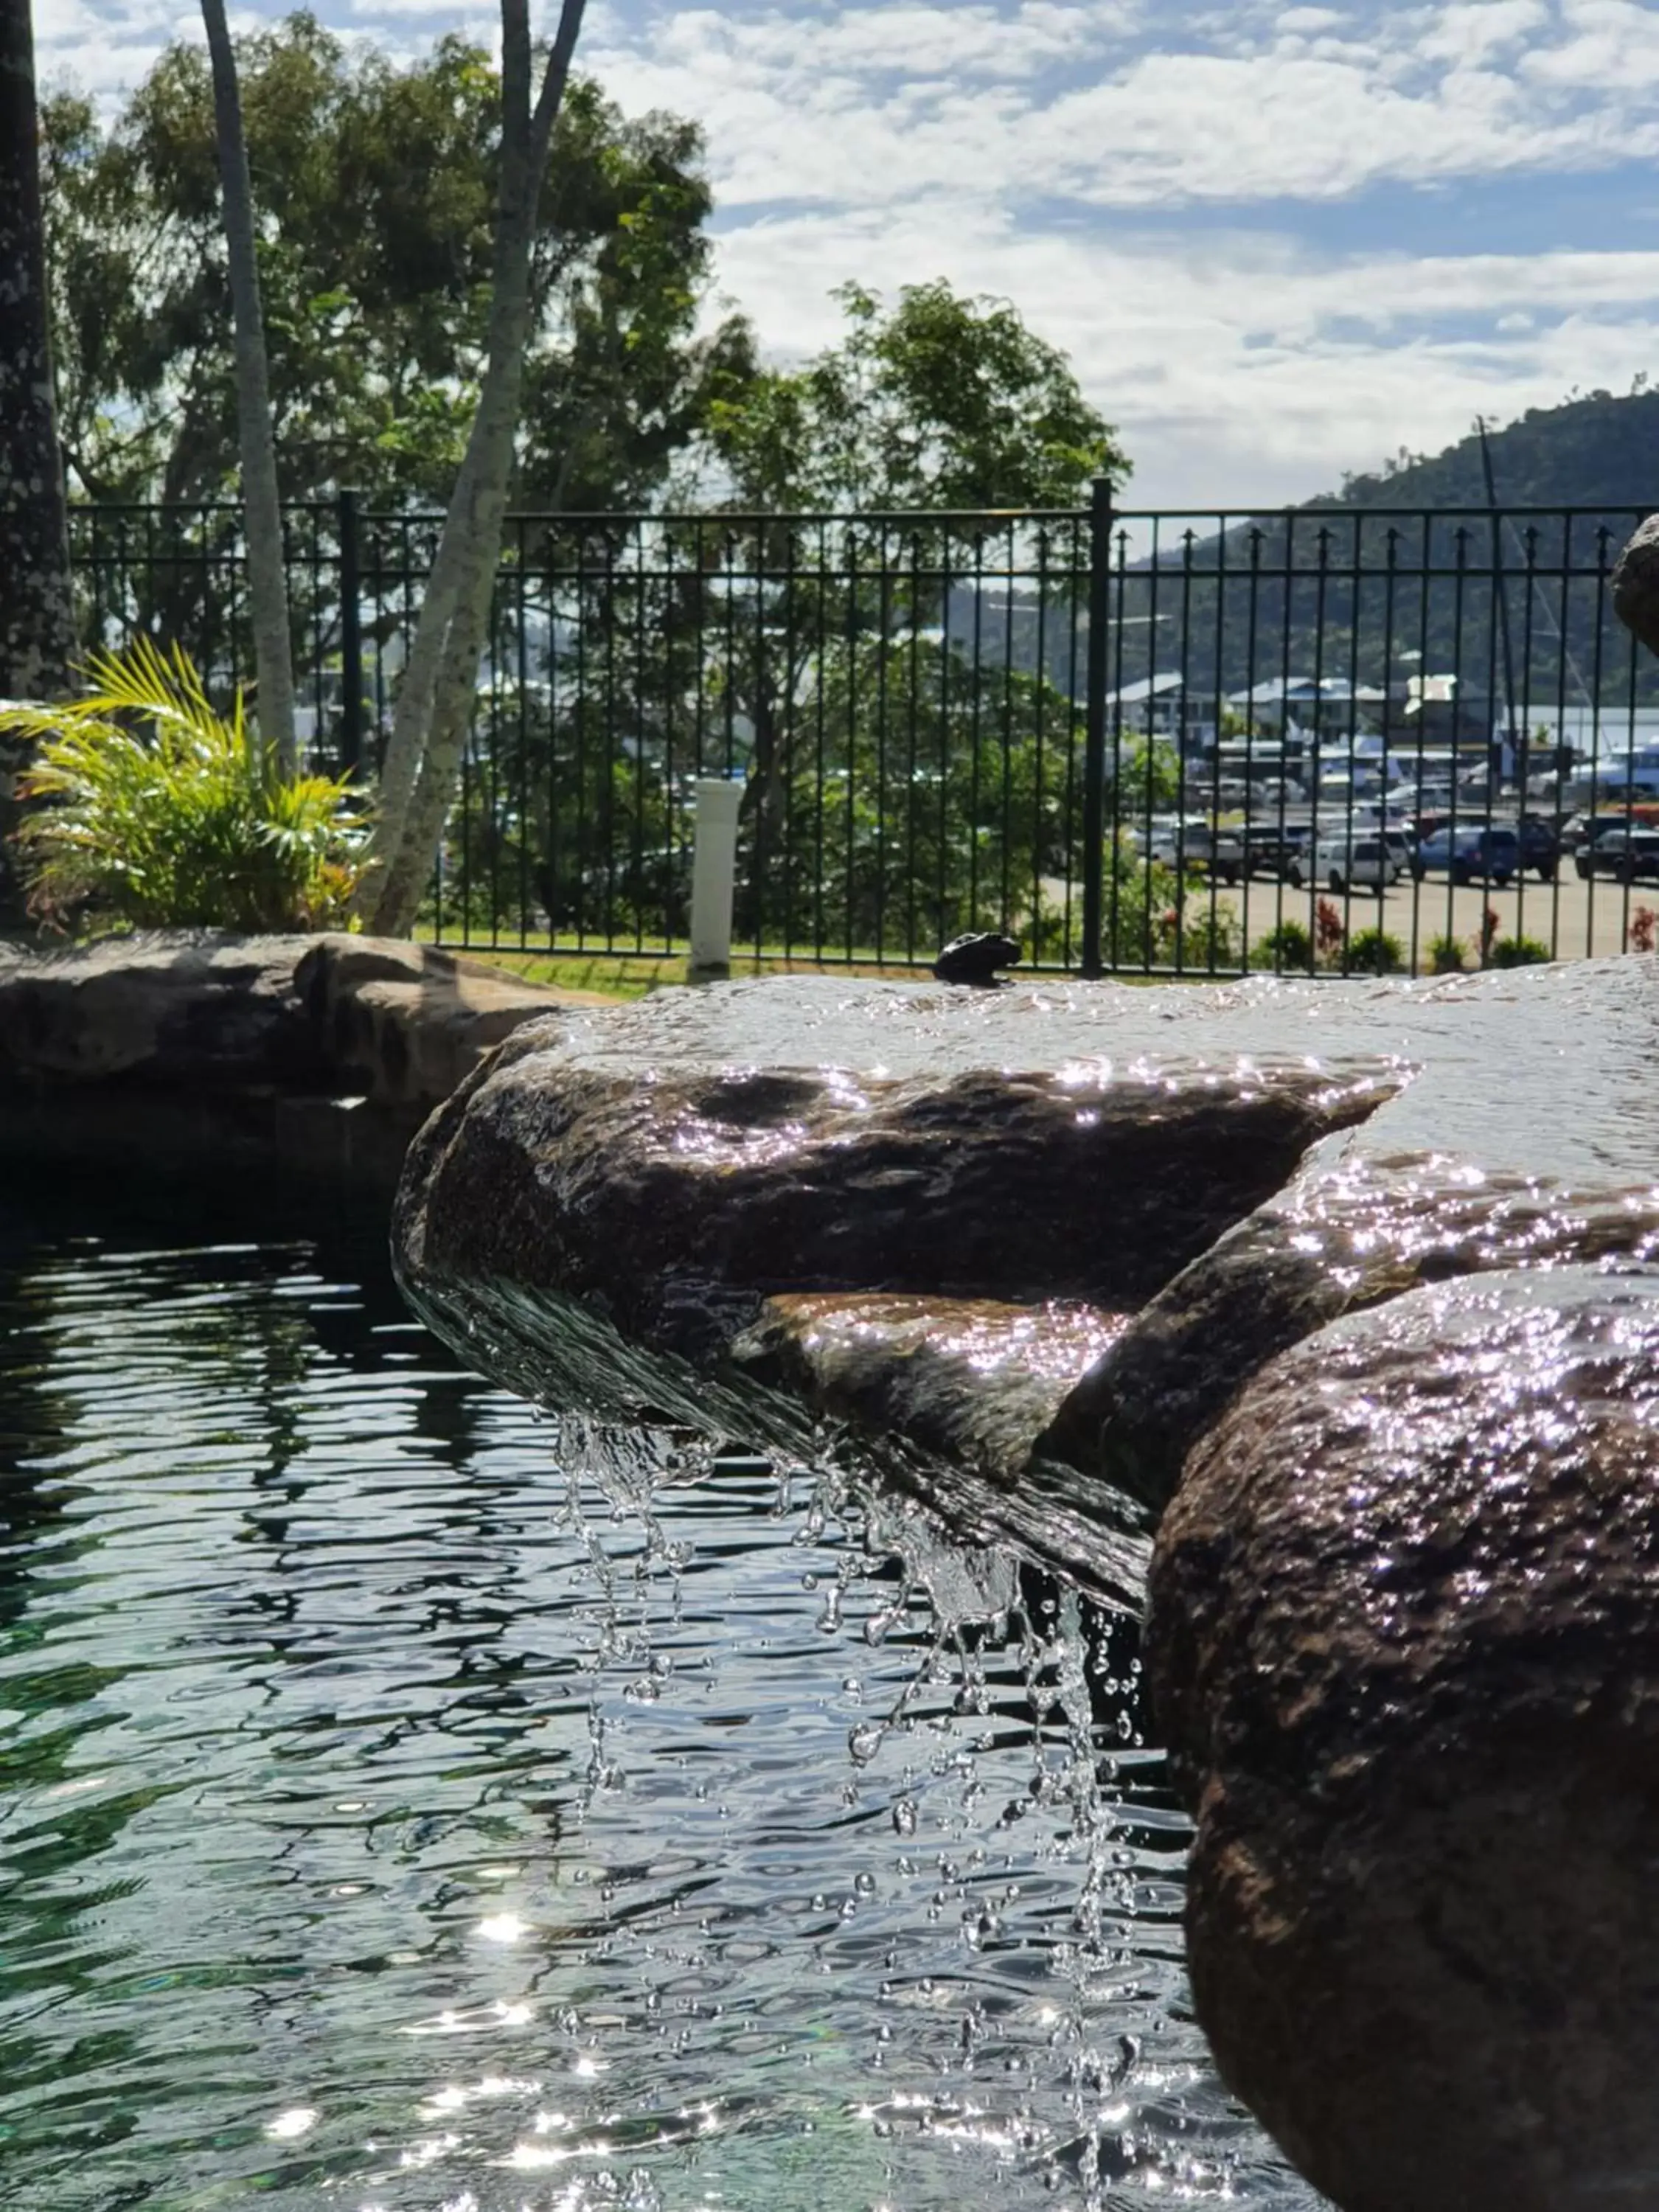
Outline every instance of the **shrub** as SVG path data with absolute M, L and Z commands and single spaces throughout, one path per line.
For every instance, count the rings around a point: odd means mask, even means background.
M 1635 908 L 1631 917 L 1627 934 L 1629 949 L 1633 952 L 1651 953 L 1656 950 L 1656 939 L 1659 933 L 1659 915 L 1650 907 L 1641 905 Z
M 1162 936 L 1166 957 L 1187 969 L 1218 973 L 1235 972 L 1243 965 L 1241 933 L 1237 915 L 1225 905 L 1212 908 L 1200 900 L 1184 901 L 1178 914 L 1166 915 Z
M 18 783 L 24 799 L 36 802 L 15 834 L 30 884 L 32 909 L 51 926 L 189 927 L 283 931 L 345 926 L 363 866 L 347 783 L 323 775 L 282 778 L 272 750 L 248 726 L 240 689 L 228 718 L 210 706 L 200 675 L 179 647 L 165 655 L 145 639 L 119 654 L 96 654 L 86 666 L 87 694 L 75 702 L 0 713 L 0 730 L 32 738 L 37 750 Z
M 1294 920 L 1283 920 L 1258 942 L 1251 955 L 1251 964 L 1257 968 L 1300 973 L 1310 972 L 1314 964 L 1314 940 L 1307 927 Z
M 1498 939 L 1492 943 L 1490 952 L 1490 963 L 1494 967 L 1505 969 L 1550 962 L 1552 956 L 1550 948 L 1540 940 L 1522 934 Z
M 1468 964 L 1468 947 L 1464 940 L 1452 934 L 1441 934 L 1430 940 L 1426 951 L 1430 972 L 1436 975 L 1464 972 Z
M 1346 962 L 1351 973 L 1385 975 L 1399 972 L 1404 966 L 1404 951 L 1399 937 L 1376 926 L 1355 933 L 1348 941 Z

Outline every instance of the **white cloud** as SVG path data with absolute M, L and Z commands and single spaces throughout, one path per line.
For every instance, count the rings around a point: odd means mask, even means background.
M 1133 208 L 1281 198 L 1336 199 L 1374 184 L 1594 167 L 1617 151 L 1640 159 L 1659 154 L 1659 122 L 1646 102 L 1613 93 L 1617 52 L 1627 89 L 1641 80 L 1628 64 L 1641 27 L 1647 76 L 1659 73 L 1650 12 L 1615 0 L 1567 0 L 1555 16 L 1542 0 L 1455 0 L 1443 7 L 1367 9 L 1362 16 L 1298 7 L 1258 21 L 1235 17 L 1226 36 L 1132 35 L 1123 11 L 1091 6 L 957 7 L 941 0 L 908 0 L 901 6 L 722 15 L 693 8 L 653 17 L 647 38 L 615 17 L 591 53 L 608 82 L 632 100 L 688 106 L 707 118 L 718 185 L 726 203 L 870 204 L 937 189 L 1018 199 L 1062 195 L 1094 206 Z M 1595 103 L 1564 95 L 1577 85 L 1610 92 Z
M 1455 3 L 1440 9 L 1419 38 L 1419 51 L 1427 58 L 1446 61 L 1461 67 L 1480 66 L 1501 55 L 1510 55 L 1550 22 L 1550 10 L 1544 0 L 1455 0 Z
M 1529 82 L 1542 87 L 1607 95 L 1621 114 L 1632 94 L 1638 96 L 1659 80 L 1659 47 L 1652 9 L 1632 0 L 1560 0 L 1559 11 L 1565 36 L 1552 43 L 1534 46 L 1520 64 L 1521 74 Z
M 1149 501 L 1249 502 L 1307 495 L 1401 446 L 1431 447 L 1464 431 L 1471 416 L 1553 403 L 1572 386 L 1624 386 L 1659 353 L 1659 255 L 1633 252 L 1433 255 L 1429 214 L 1412 252 L 1332 251 L 1330 209 L 1370 188 L 1506 179 L 1517 191 L 1623 160 L 1659 158 L 1659 49 L 1651 8 L 1621 0 L 1344 0 L 1313 6 L 1254 0 L 748 0 L 724 7 L 659 0 L 594 0 L 580 58 L 627 106 L 665 106 L 702 118 L 719 202 L 721 279 L 775 349 L 799 354 L 832 334 L 830 287 L 851 276 L 887 289 L 937 276 L 1014 299 L 1036 328 L 1063 345 L 1139 461 L 1135 495 Z M 195 9 L 165 0 L 34 0 L 43 70 L 70 68 L 95 92 L 132 82 L 169 35 L 200 36 Z M 319 0 L 323 19 L 404 52 L 450 27 L 495 42 L 489 0 Z M 1297 238 L 1297 204 L 1327 209 L 1320 249 Z M 1609 208 L 1609 237 L 1629 237 L 1632 208 Z
M 721 240 L 725 282 L 757 312 L 763 337 L 778 351 L 806 353 L 834 337 L 838 319 L 826 289 L 845 275 L 880 266 L 890 287 L 945 274 L 960 286 L 1014 296 L 1032 325 L 1068 349 L 1088 393 L 1118 427 L 1137 467 L 1129 497 L 1149 505 L 1244 505 L 1302 497 L 1334 488 L 1343 471 L 1375 465 L 1402 444 L 1429 451 L 1464 434 L 1476 412 L 1500 417 L 1559 401 L 1572 386 L 1624 387 L 1659 354 L 1659 254 L 1316 258 L 1273 234 L 1213 232 L 1183 240 L 1055 232 L 1034 239 L 998 218 L 963 223 L 948 204 L 933 201 L 892 216 L 860 210 L 830 217 L 810 213 L 736 229 Z

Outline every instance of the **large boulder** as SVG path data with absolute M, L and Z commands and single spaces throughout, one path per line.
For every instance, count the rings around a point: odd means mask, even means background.
M 1128 988 L 952 990 L 798 979 L 785 984 L 729 984 L 522 1029 L 433 1117 L 410 1152 L 392 1233 L 408 1292 L 435 1326 L 513 1387 L 605 1419 L 664 1420 L 748 1441 L 809 1449 L 815 1423 L 850 1423 L 884 1445 L 896 1437 L 933 1460 L 935 1495 L 975 1518 L 952 1479 L 963 1468 L 990 1486 L 992 1525 L 1019 1528 L 1038 1549 L 1032 1443 L 1124 1329 L 1126 1316 L 1284 1184 L 1310 1147 L 1373 1112 L 1401 1079 L 1386 1060 L 1170 1049 Z M 1103 1551 L 1121 1590 L 1122 1500 L 1075 1468 L 1064 1525 L 1081 1576 L 1097 1579 Z M 1139 1015 L 1147 1048 L 1132 1048 L 1117 1024 Z
M 1417 1291 L 1328 1327 L 1263 1369 L 1197 1448 L 1157 1539 L 1148 1643 L 1154 1706 L 1198 1820 L 1188 1910 L 1188 1959 L 1198 2013 L 1225 2077 L 1341 2212 L 1556 2212 L 1659 2203 L 1659 1275 L 1571 1270 L 1498 1273 Z
M 1421 1284 L 1486 1271 L 1643 1256 L 1659 1249 L 1659 1122 L 1649 1103 L 1659 1054 L 1659 962 L 1629 958 L 1546 965 L 1414 983 L 1313 987 L 1227 1011 L 1218 1035 L 1300 1033 L 1322 1057 L 1389 1051 L 1405 1079 L 1373 1115 L 1308 1155 L 1286 1184 L 1169 1282 L 1063 1404 L 1038 1448 L 1049 1456 L 1096 1468 L 1158 1511 L 1171 1494 L 1188 1451 L 1266 1361 L 1340 1315 L 1391 1299 Z

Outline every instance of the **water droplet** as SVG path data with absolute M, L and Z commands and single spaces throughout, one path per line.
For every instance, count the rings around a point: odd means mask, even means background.
M 879 1749 L 884 1731 L 882 1723 L 873 1722 L 861 1724 L 852 1730 L 848 1737 L 848 1747 L 851 1757 L 857 1765 L 864 1765 L 873 1759 Z

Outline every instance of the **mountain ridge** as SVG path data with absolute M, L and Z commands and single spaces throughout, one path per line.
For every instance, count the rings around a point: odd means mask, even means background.
M 1501 428 L 1487 427 L 1497 504 L 1504 509 L 1575 507 L 1624 513 L 1638 505 L 1659 510 L 1659 388 L 1639 386 L 1622 397 L 1601 390 L 1571 397 L 1553 408 L 1534 408 Z M 1473 426 L 1468 434 L 1434 456 L 1402 454 L 1377 471 L 1345 476 L 1340 489 L 1304 502 L 1307 508 L 1397 507 L 1432 510 L 1486 507 L 1488 500 L 1478 432 Z

